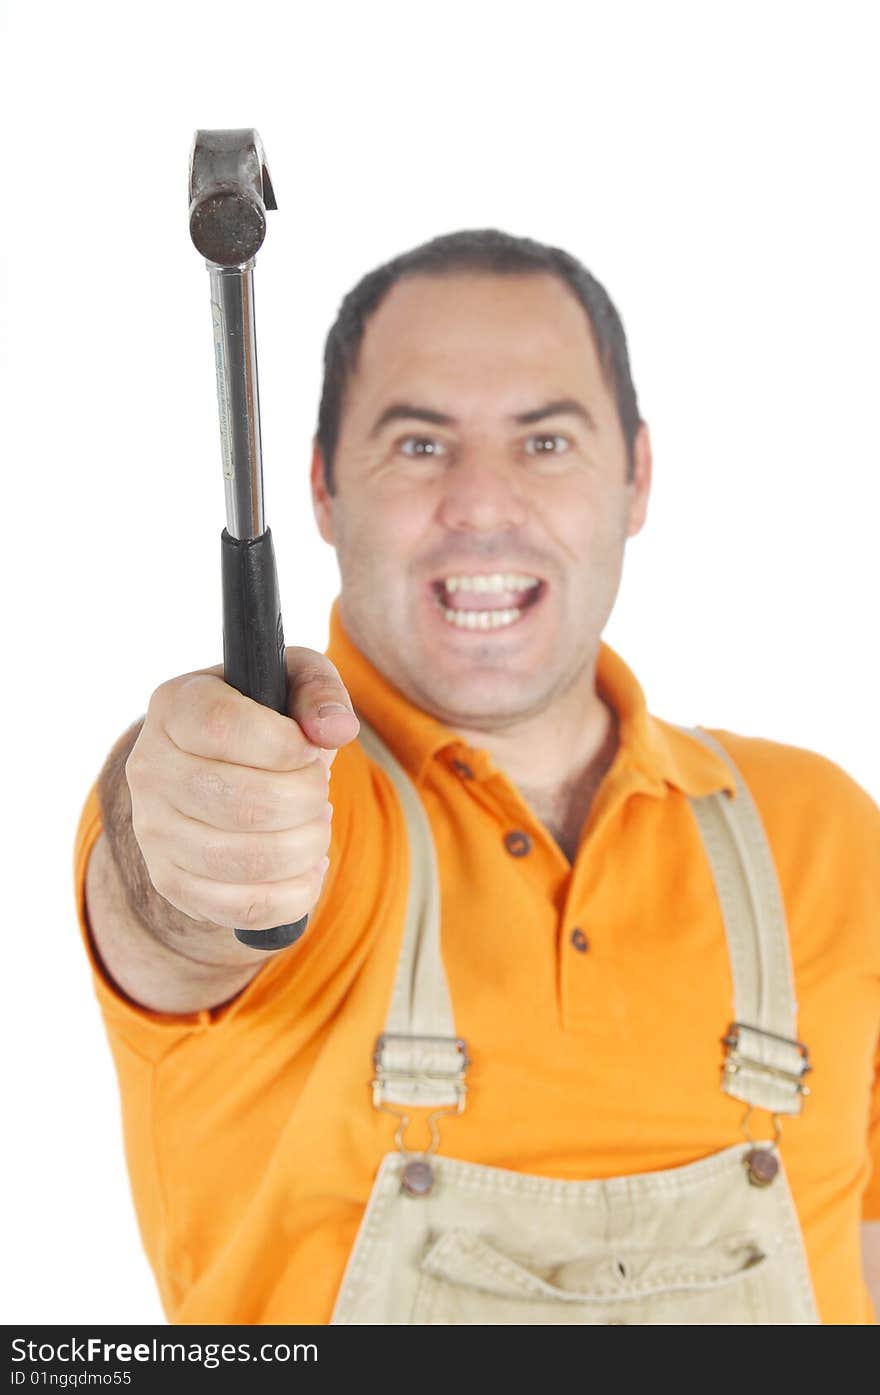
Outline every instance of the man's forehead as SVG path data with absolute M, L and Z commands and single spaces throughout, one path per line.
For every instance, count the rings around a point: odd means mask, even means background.
M 411 275 L 394 285 L 367 323 L 352 384 L 357 395 L 370 397 L 411 386 L 413 390 L 472 387 L 478 396 L 481 389 L 503 392 L 506 384 L 513 397 L 551 381 L 560 387 L 560 372 L 568 376 L 570 386 L 600 384 L 601 372 L 586 312 L 569 288 L 551 274 L 505 275 L 481 273 L 451 273 L 443 276 Z

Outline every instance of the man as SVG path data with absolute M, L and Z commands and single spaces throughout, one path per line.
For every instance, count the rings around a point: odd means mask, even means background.
M 342 581 L 326 655 L 288 648 L 290 719 L 260 708 L 222 682 L 222 667 L 174 678 L 153 693 L 146 717 L 117 741 L 81 816 L 76 859 L 80 917 L 120 1079 L 128 1158 L 141 1232 L 170 1319 L 181 1322 L 872 1322 L 861 1264 L 876 1266 L 880 1212 L 874 1067 L 880 1024 L 880 812 L 856 782 L 820 754 L 725 732 L 691 733 L 649 716 L 635 676 L 600 639 L 618 590 L 625 544 L 644 524 L 653 467 L 648 429 L 638 412 L 622 325 L 602 286 L 563 251 L 491 231 L 440 237 L 368 275 L 346 298 L 329 336 L 311 479 L 318 528 L 337 553 Z M 310 918 L 295 946 L 272 954 L 241 946 L 231 927 L 264 928 Z

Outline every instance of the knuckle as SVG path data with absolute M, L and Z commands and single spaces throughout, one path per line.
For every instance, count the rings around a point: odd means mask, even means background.
M 265 798 L 253 793 L 245 791 L 235 802 L 233 812 L 236 826 L 240 831 L 251 832 L 261 830 L 269 823 L 273 813 L 273 809 L 270 802 Z
M 264 843 L 257 839 L 232 849 L 228 844 L 209 844 L 203 849 L 202 860 L 208 875 L 229 882 L 259 883 L 269 880 L 273 870 L 269 853 Z
M 295 878 L 284 888 L 283 895 L 273 899 L 272 894 L 258 895 L 252 894 L 242 901 L 236 924 L 243 929 L 266 929 L 277 925 L 293 923 L 312 911 L 319 895 L 322 879 L 316 865 Z
M 216 767 L 207 767 L 200 761 L 194 761 L 185 770 L 182 780 L 182 785 L 186 794 L 202 809 L 209 812 L 213 809 L 219 809 L 235 798 L 233 788 Z
M 298 775 L 309 769 L 315 757 L 306 764 L 302 764 L 307 757 L 312 744 L 291 711 L 288 715 L 288 726 L 286 736 L 286 742 L 280 750 L 280 757 L 284 764 L 286 774 L 292 766 Z
M 321 811 L 326 804 L 326 790 L 305 790 L 297 797 L 296 808 L 296 827 L 302 827 L 321 816 Z
M 306 816 L 310 817 L 321 811 L 327 802 L 329 783 L 329 772 L 323 760 L 317 759 L 303 770 L 301 785 L 303 808 L 308 811 Z
M 288 877 L 292 879 L 308 876 L 315 864 L 323 854 L 320 850 L 320 844 L 324 833 L 318 821 L 311 821 L 297 830 L 295 839 L 290 842 L 287 872 Z
M 312 847 L 314 855 L 318 860 L 328 852 L 332 839 L 332 830 L 329 821 L 319 820 L 317 824 Z
M 140 784 L 142 777 L 146 772 L 146 765 L 139 740 L 133 747 L 127 758 L 123 767 L 126 779 L 130 789 Z
M 242 929 L 263 929 L 272 927 L 272 917 L 269 911 L 268 897 L 250 897 L 242 903 L 242 908 L 236 921 Z
M 180 893 L 181 889 L 179 877 L 174 874 L 173 869 L 166 865 L 151 866 L 147 863 L 147 869 L 152 885 L 157 893 L 176 907 L 181 908 L 180 901 Z
M 298 680 L 304 676 L 315 674 L 326 676 L 330 674 L 338 676 L 338 671 L 328 656 L 317 650 L 305 646 L 287 645 L 285 653 L 289 675 Z
M 316 809 L 313 816 L 309 821 L 308 828 L 310 833 L 317 842 L 323 840 L 325 836 L 329 837 L 331 829 L 333 813 L 333 805 L 325 798 Z
M 338 686 L 324 670 L 312 669 L 297 673 L 297 689 L 300 696 L 307 692 L 310 703 L 319 703 L 324 700 L 339 700 Z
M 192 676 L 186 677 L 176 676 L 158 685 L 150 697 L 145 718 L 145 725 L 159 730 L 179 722 L 188 713 L 192 711 L 194 699 Z
M 284 909 L 284 923 L 293 923 L 312 911 L 317 900 L 318 884 L 311 874 L 307 874 L 299 879 L 300 889 L 294 892 L 286 899 Z
M 155 716 L 160 711 L 167 706 L 169 700 L 179 684 L 179 680 L 170 679 L 160 684 L 153 691 L 150 696 L 147 709 L 147 717 Z
M 212 746 L 221 752 L 227 749 L 237 734 L 240 726 L 239 715 L 235 705 L 227 695 L 223 694 L 216 695 L 212 694 L 207 701 L 200 716 L 204 731 Z
M 156 827 L 161 828 L 162 821 L 159 809 L 161 801 L 157 799 L 154 791 L 143 781 L 136 778 L 129 785 L 129 789 L 132 824 L 137 826 L 137 830 L 151 830 Z
M 308 649 L 292 647 L 288 647 L 289 675 L 292 687 L 296 693 L 307 690 L 311 701 L 315 688 L 323 689 L 321 696 L 328 700 L 339 701 L 341 697 L 346 703 L 350 702 L 347 690 L 335 665 L 324 655 Z
M 146 860 L 155 839 L 155 826 L 139 802 L 133 799 L 131 825 L 135 838 Z

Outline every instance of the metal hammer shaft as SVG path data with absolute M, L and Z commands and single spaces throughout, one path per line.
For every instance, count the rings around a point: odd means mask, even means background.
M 225 486 L 227 530 L 232 538 L 255 538 L 264 532 L 262 459 L 253 282 L 253 264 L 252 260 L 241 267 L 223 267 L 209 263 L 215 358 L 223 472 Z

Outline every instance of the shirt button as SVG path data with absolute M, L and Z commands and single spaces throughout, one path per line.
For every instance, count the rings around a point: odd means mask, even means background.
M 465 761 L 456 758 L 452 760 L 451 765 L 453 770 L 461 777 L 465 779 L 470 779 L 474 778 L 474 772 L 471 766 Z
M 580 927 L 575 927 L 572 931 L 570 937 L 570 941 L 572 945 L 578 952 L 583 953 L 587 951 L 589 947 L 588 939 Z
M 515 857 L 522 857 L 528 854 L 533 844 L 528 834 L 521 830 L 512 830 L 505 835 L 504 843 L 509 853 Z

